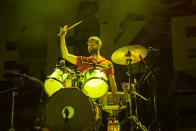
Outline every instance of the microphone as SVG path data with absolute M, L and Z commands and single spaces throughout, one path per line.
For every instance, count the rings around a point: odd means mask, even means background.
M 94 70 L 96 68 L 96 64 L 97 64 L 96 60 L 93 60 L 92 63 Z

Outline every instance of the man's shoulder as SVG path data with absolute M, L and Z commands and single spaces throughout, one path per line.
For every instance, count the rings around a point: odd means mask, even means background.
M 82 56 L 77 56 L 78 60 L 81 61 L 82 64 L 86 64 L 90 62 L 92 62 L 92 58 L 89 56 L 90 57 Z
M 101 56 L 102 61 L 106 61 L 112 63 L 112 62 L 104 57 Z
M 102 58 L 102 63 L 106 64 L 110 66 L 113 66 L 113 63 L 109 60 L 103 57 Z

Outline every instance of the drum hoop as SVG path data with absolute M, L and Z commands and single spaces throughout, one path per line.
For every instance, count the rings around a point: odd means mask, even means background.
M 102 80 L 109 86 L 108 84 L 108 80 L 102 79 L 104 78 L 96 77 L 91 77 L 91 78 L 85 81 L 83 85 L 83 86 L 89 81 L 93 79 L 101 79 Z
M 92 69 L 97 70 L 99 70 L 105 73 L 106 77 L 107 76 L 105 70 L 99 67 L 89 67 L 91 68 L 86 68 L 88 69 L 84 70 L 83 74 L 84 74 L 88 71 Z
M 93 120 L 95 119 L 97 114 L 96 113 L 96 109 L 98 105 L 95 104 L 94 101 L 87 96 L 80 90 L 77 88 L 73 87 L 71 88 L 63 88 L 54 93 L 48 100 L 47 102 L 47 106 L 51 101 L 51 99 L 52 99 L 61 92 L 67 89 L 75 89 L 79 90 L 79 91 L 82 96 L 82 97 L 86 99 L 88 104 L 89 104 L 91 108 L 87 111 L 91 111 L 90 110 L 92 111 L 92 115 L 93 116 L 89 117 L 92 121 Z M 50 128 L 51 128 L 49 124 L 48 126 Z M 100 111 L 100 107 L 99 110 Z M 100 116 L 100 112 L 99 113 Z
M 63 83 L 61 81 L 56 78 L 55 78 L 48 76 L 47 79 L 48 77 L 47 81 L 49 79 L 53 79 L 61 83 L 62 85 Z
M 89 100 L 87 101 L 89 102 L 91 106 L 91 110 L 95 113 L 96 113 L 95 106 L 96 108 L 96 106 L 93 100 L 91 99 L 87 96 L 80 90 L 80 93 L 84 96 L 82 97 L 84 97 Z M 75 89 L 79 90 L 78 88 L 72 87 L 70 88 L 62 88 L 54 93 L 51 97 L 48 98 L 47 105 L 49 104 L 51 99 L 53 99 L 53 97 L 55 97 L 57 93 L 64 91 L 62 90 L 71 89 Z M 97 114 L 95 114 L 95 115 L 96 115 Z
M 87 74 L 86 73 L 86 72 L 92 69 L 96 70 L 97 69 L 103 72 L 104 74 L 107 78 L 107 80 L 104 79 L 100 77 L 93 77 L 89 78 L 85 83 L 84 81 L 84 84 L 88 81 L 94 78 L 103 79 L 108 85 L 108 77 L 106 73 L 103 69 L 99 67 L 94 67 L 96 68 L 92 67 L 90 68 L 89 68 L 85 70 L 84 70 L 83 74 Z M 86 75 L 84 75 L 84 76 L 85 76 Z

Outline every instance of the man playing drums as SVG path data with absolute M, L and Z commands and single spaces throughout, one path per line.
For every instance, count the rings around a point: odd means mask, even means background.
M 109 83 L 110 90 L 113 92 L 117 92 L 117 88 L 114 75 L 114 70 L 112 62 L 106 59 L 100 55 L 100 51 L 102 44 L 102 42 L 99 37 L 95 36 L 90 36 L 87 42 L 88 46 L 88 51 L 90 55 L 89 57 L 81 56 L 76 56 L 69 53 L 67 49 L 65 38 L 67 33 L 68 27 L 67 25 L 62 28 L 60 28 L 60 45 L 62 56 L 65 59 L 71 63 L 77 66 L 82 71 L 80 72 L 84 72 L 90 68 L 102 69 L 105 73 L 107 76 Z

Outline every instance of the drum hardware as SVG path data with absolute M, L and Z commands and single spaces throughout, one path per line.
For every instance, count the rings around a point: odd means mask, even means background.
M 14 113 L 15 101 L 15 97 L 17 93 L 16 91 L 18 87 L 17 86 L 11 89 L 12 91 L 12 101 L 11 114 L 10 125 L 10 129 L 7 131 L 15 131 L 14 124 Z
M 47 78 L 44 83 L 44 87 L 45 91 L 49 98 L 50 97 L 54 94 L 54 93 L 63 88 L 68 87 L 72 87 L 71 76 L 72 75 L 75 73 L 70 69 L 64 66 L 65 67 L 60 66 L 60 67 L 57 66 L 54 70 L 52 74 L 49 76 L 47 76 Z
M 84 76 L 83 81 L 83 86 L 82 90 L 85 94 L 91 98 L 97 99 L 98 98 L 102 97 L 107 91 L 109 86 L 108 85 L 108 81 L 107 83 L 108 79 L 107 76 L 103 70 L 97 67 L 95 68 L 91 68 L 87 69 L 83 72 Z
M 128 64 L 127 59 L 131 59 L 131 64 L 133 64 L 139 62 L 141 60 L 139 56 L 140 55 L 143 57 L 141 58 L 145 58 L 147 55 L 148 50 L 144 47 L 140 45 L 129 45 L 131 46 L 126 46 L 118 49 L 112 54 L 111 59 L 114 63 L 122 65 L 128 65 L 129 63 Z
M 43 83 L 39 80 L 31 76 L 25 75 L 26 74 L 14 73 L 6 73 L 4 74 L 4 78 L 5 78 L 16 84 L 18 84 L 22 86 L 19 88 L 31 88 L 29 87 L 34 88 L 41 88 L 43 87 Z M 4 91 L 4 93 L 6 93 L 10 91 L 12 91 L 12 101 L 11 114 L 10 127 L 9 131 L 15 131 L 14 124 L 14 118 L 15 102 L 15 98 L 17 94 L 17 89 L 18 91 L 19 86 L 15 85 L 14 87 L 8 90 Z
M 131 93 L 132 94 L 137 96 L 144 100 L 144 101 L 149 102 L 149 100 L 141 95 L 135 91 L 132 90 Z
M 124 105 L 126 104 L 126 101 L 125 96 L 123 92 L 108 92 L 98 100 L 100 100 L 100 102 L 99 102 L 102 109 L 103 110 L 110 113 L 114 111 L 119 111 L 124 109 L 128 106 Z
M 5 78 L 15 83 L 20 84 L 22 83 L 22 87 L 29 88 L 42 88 L 43 86 L 43 82 L 42 82 L 36 78 L 25 74 L 17 73 L 5 73 L 4 75 L 4 79 Z
M 128 67 L 128 71 L 127 75 L 128 73 L 129 82 L 130 84 L 128 85 L 132 86 L 128 88 L 131 90 L 128 90 L 128 103 L 127 103 L 128 105 L 126 106 L 129 106 L 129 110 L 128 111 L 129 117 L 128 117 L 130 120 L 130 130 L 133 131 L 134 129 L 134 125 L 135 123 L 138 127 L 138 123 L 136 123 L 135 119 L 132 118 L 136 118 L 133 116 L 138 116 L 137 105 L 136 91 L 135 87 L 137 83 L 136 79 L 134 77 L 133 84 L 130 83 L 132 83 L 131 80 L 131 74 L 132 68 L 131 64 L 135 62 L 132 62 L 132 53 L 133 52 L 129 51 L 125 54 L 127 58 L 126 60 L 126 64 Z M 141 123 L 141 121 L 139 125 L 140 129 L 143 129 L 141 130 L 145 129 L 147 128 L 142 128 L 143 126 Z M 135 59 L 139 57 L 140 58 L 139 56 L 138 56 L 134 58 L 136 62 L 137 61 L 139 61 Z M 133 105 L 135 105 L 135 110 L 133 110 Z M 146 131 L 147 131 L 147 130 L 143 130 Z M 146 54 L 147 56 L 147 53 Z
M 142 130 L 144 131 L 148 131 L 148 129 L 143 125 L 142 124 L 140 120 L 136 117 L 134 116 L 130 116 L 129 119 L 133 120 L 133 121 L 136 125 L 138 127 Z
M 147 73 L 144 78 L 140 80 L 142 81 L 143 79 L 143 81 L 147 80 L 150 75 L 152 80 L 153 96 L 153 100 L 154 116 L 154 120 L 153 124 L 155 125 L 154 128 L 155 126 L 155 131 L 158 131 L 159 129 L 159 124 L 157 114 L 158 116 L 157 109 L 157 91 L 155 83 L 156 77 L 155 73 L 158 71 L 159 71 L 159 67 L 157 67 L 154 69 L 153 70 L 150 66 L 150 69 L 146 62 L 141 55 L 140 58 L 143 64 L 144 64 L 147 71 Z M 158 52 L 159 50 L 160 49 L 155 49 L 150 51 L 154 51 Z
M 136 96 L 138 96 L 143 99 L 143 100 L 148 101 L 147 99 L 138 93 L 137 92 L 135 88 L 137 84 L 135 77 L 136 76 L 131 76 L 132 72 L 132 68 L 131 64 L 137 63 L 138 62 L 142 60 L 144 60 L 140 58 L 144 58 L 147 56 L 148 50 L 144 47 L 140 45 L 129 45 L 131 46 L 126 46 L 118 49 L 112 54 L 111 58 L 114 63 L 122 65 L 127 65 L 128 71 L 126 74 L 128 75 L 128 85 L 127 89 L 124 89 L 126 99 L 127 103 L 127 106 L 128 120 L 130 120 L 129 125 L 130 123 L 130 130 L 133 131 L 134 129 L 134 123 L 138 126 L 143 130 L 147 131 L 145 127 L 144 129 L 143 126 L 139 120 L 134 119 L 132 118 L 137 118 L 137 100 Z M 135 110 L 132 109 L 136 108 L 135 109 Z M 134 108 L 133 106 L 134 104 Z M 138 123 L 139 121 L 139 125 Z M 132 83 L 134 84 L 131 84 Z
M 108 116 L 107 131 L 120 131 L 120 124 L 117 118 L 118 114 L 118 111 L 116 111 L 112 110 L 112 111 Z
M 136 96 L 138 96 L 144 100 L 147 101 L 149 101 L 141 95 L 137 93 L 135 88 L 136 84 L 136 82 L 134 79 L 134 84 L 132 84 L 130 90 L 128 92 L 128 100 L 129 98 L 128 102 L 129 101 L 128 105 L 130 106 L 129 109 L 129 114 L 130 114 L 128 118 L 130 121 L 131 119 L 130 124 L 130 130 L 133 131 L 134 129 L 134 125 L 133 127 L 134 123 L 137 127 L 138 128 L 139 128 L 144 131 L 148 131 L 146 127 L 143 125 L 142 124 L 138 118 L 137 119 L 138 113 L 137 100 Z M 132 109 L 134 109 L 135 107 L 135 110 Z M 134 108 L 133 107 L 134 104 Z
M 81 89 L 82 81 L 82 80 L 84 77 L 83 73 L 82 75 L 81 72 L 78 70 L 74 71 L 74 72 L 69 75 L 71 76 L 68 76 L 68 79 L 71 79 L 72 83 L 72 86 L 70 87 L 73 87 Z

